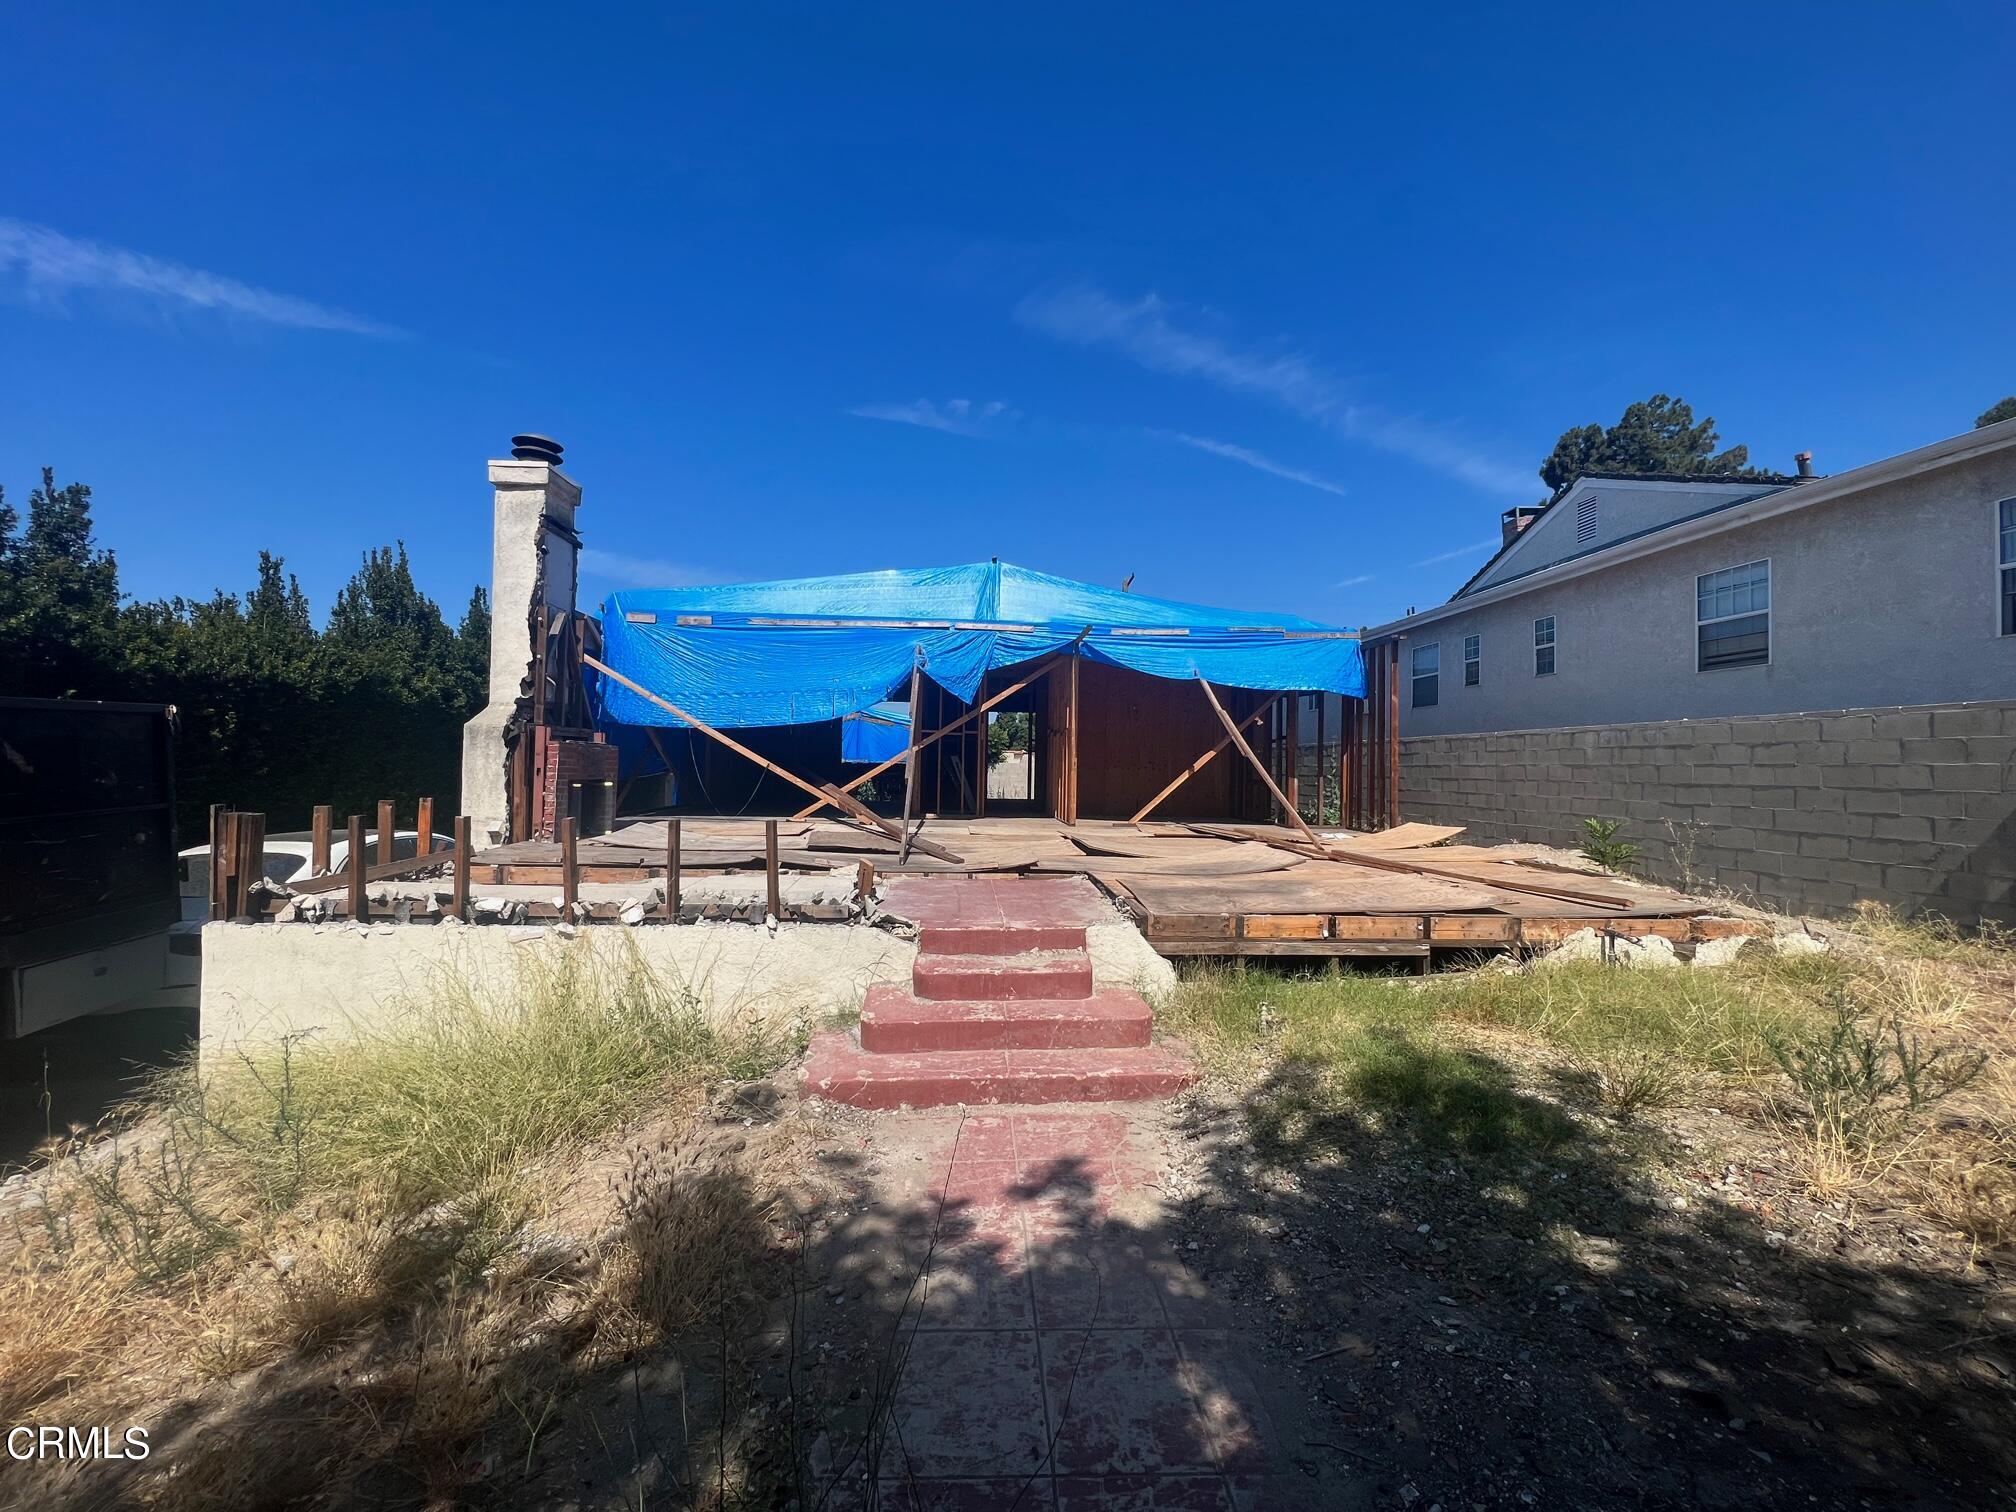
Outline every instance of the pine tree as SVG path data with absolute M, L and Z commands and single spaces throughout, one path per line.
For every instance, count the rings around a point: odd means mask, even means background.
M 119 594 L 116 562 L 111 552 L 98 549 L 93 532 L 89 486 L 74 483 L 58 488 L 52 469 L 43 469 L 42 486 L 30 492 L 26 528 L 16 535 L 18 517 L 11 508 L 0 508 L 0 562 L 4 562 L 7 586 L 0 600 L 0 643 L 8 646 L 15 663 L 11 683 L 30 696 L 118 697 L 115 681 Z
M 1607 428 L 1592 424 L 1564 431 L 1538 473 L 1557 500 L 1585 473 L 1769 476 L 1766 472 L 1748 467 L 1748 447 L 1740 445 L 1716 452 L 1719 439 L 1712 417 L 1696 423 L 1686 401 L 1661 394 L 1627 407 L 1617 424 Z

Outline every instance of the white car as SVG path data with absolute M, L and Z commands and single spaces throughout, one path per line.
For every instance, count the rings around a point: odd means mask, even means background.
M 209 917 L 210 847 L 204 844 L 179 851 L 181 887 L 181 920 L 169 930 L 167 977 L 163 1005 L 196 1007 L 200 982 L 201 929 Z M 277 885 L 309 878 L 313 849 L 313 834 L 305 831 L 267 835 L 263 847 L 262 874 Z M 418 831 L 393 831 L 393 860 L 407 860 L 416 854 Z M 349 859 L 347 834 L 331 838 L 330 873 L 343 872 Z M 376 860 L 377 832 L 366 831 L 367 865 Z M 452 837 L 435 833 L 429 851 L 444 851 L 452 846 Z

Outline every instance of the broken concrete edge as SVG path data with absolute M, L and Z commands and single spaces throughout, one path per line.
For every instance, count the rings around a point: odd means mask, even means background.
M 1749 948 L 1769 948 L 1782 957 L 1827 954 L 1832 948 L 1824 938 L 1803 929 L 1772 930 L 1765 927 L 1751 932 L 1729 932 L 1690 942 L 1677 943 L 1660 935 L 1628 936 L 1588 927 L 1569 934 L 1551 948 L 1536 954 L 1528 965 L 1538 968 L 1588 962 L 1600 962 L 1631 967 L 1691 966 L 1697 969 L 1714 969 L 1732 964 Z

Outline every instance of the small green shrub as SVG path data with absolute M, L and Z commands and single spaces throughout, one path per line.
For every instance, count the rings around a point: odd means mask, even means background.
M 1623 821 L 1589 817 L 1581 821 L 1585 836 L 1579 848 L 1581 855 L 1610 872 L 1620 872 L 1631 867 L 1639 853 L 1639 847 L 1634 843 L 1616 840 L 1616 836 L 1623 826 Z
M 1974 1081 L 1988 1061 L 1983 1052 L 1954 1052 L 1948 1047 L 1927 1048 L 1920 1037 L 1907 1033 L 1899 1012 L 1871 1009 L 1845 990 L 1831 993 L 1832 1020 L 1819 1030 L 1794 1039 L 1773 1034 L 1769 1042 L 1774 1060 L 1803 1106 L 1813 1134 L 1838 1149 L 1864 1154 L 1894 1140 L 1930 1106 Z

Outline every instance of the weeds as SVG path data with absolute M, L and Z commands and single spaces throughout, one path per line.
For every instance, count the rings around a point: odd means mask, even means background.
M 1893 908 L 1870 901 L 1859 903 L 1847 929 L 1885 954 L 1990 971 L 2016 972 L 2016 930 L 1984 920 L 1973 933 L 1966 932 L 1950 920 L 1936 914 L 1922 914 L 1909 919 Z
M 1865 1157 L 1894 1142 L 1927 1108 L 1967 1086 L 1983 1071 L 1987 1057 L 1983 1051 L 1955 1052 L 1949 1047 L 1927 1048 L 1920 1036 L 1909 1033 L 1896 1009 L 1873 1009 L 1845 990 L 1831 993 L 1832 1019 L 1821 1031 L 1801 1037 L 1771 1036 L 1772 1057 L 1804 1107 L 1809 1133 L 1825 1150 Z
M 1579 847 L 1580 855 L 1609 872 L 1621 872 L 1632 866 L 1639 854 L 1639 847 L 1634 843 L 1617 840 L 1616 836 L 1623 827 L 1623 821 L 1589 817 L 1582 821 L 1584 837 Z

